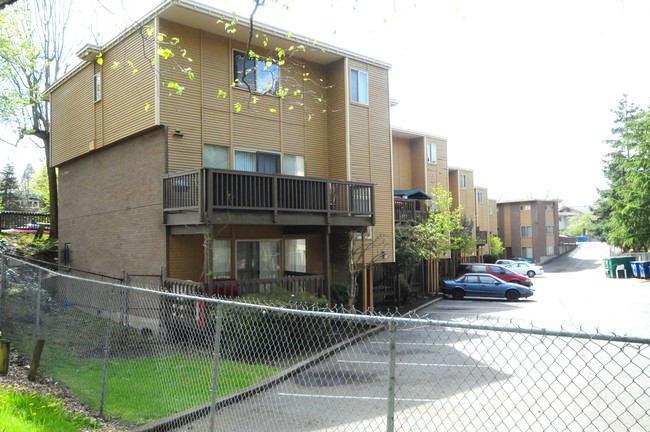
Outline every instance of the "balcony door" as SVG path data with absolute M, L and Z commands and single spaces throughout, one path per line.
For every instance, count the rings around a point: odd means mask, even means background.
M 272 279 L 280 276 L 280 242 L 276 240 L 266 240 L 262 241 L 237 241 L 237 279 Z

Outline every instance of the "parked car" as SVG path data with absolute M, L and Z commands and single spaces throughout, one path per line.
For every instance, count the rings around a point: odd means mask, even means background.
M 545 274 L 543 267 L 535 264 L 531 264 L 527 262 L 519 261 L 521 262 L 517 262 L 510 264 L 506 265 L 506 267 L 514 271 L 519 274 L 526 275 L 530 278 L 536 277 L 534 276 L 539 275 Z
M 501 265 L 507 266 L 507 265 L 516 263 L 516 261 L 508 259 L 500 259 L 496 261 L 496 264 Z
M 462 276 L 463 274 L 470 273 L 488 273 L 506 282 L 514 283 L 518 283 L 525 286 L 530 287 L 533 285 L 531 280 L 527 277 L 517 273 L 501 265 L 482 263 L 461 263 L 458 267 L 456 273 L 456 277 Z
M 536 264 L 536 261 L 532 258 L 523 257 L 519 256 L 511 257 L 513 258 L 511 259 L 515 261 L 520 261 L 527 262 L 532 264 Z
M 473 297 L 505 298 L 509 301 L 515 301 L 532 296 L 534 292 L 533 289 L 525 287 L 516 283 L 507 283 L 490 274 L 484 273 L 468 273 L 454 280 L 444 280 L 442 290 L 443 294 L 451 296 L 454 300 L 461 300 L 466 296 Z

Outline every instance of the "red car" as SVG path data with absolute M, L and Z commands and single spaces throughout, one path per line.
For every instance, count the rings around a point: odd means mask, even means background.
M 517 273 L 501 265 L 484 263 L 461 263 L 458 267 L 456 273 L 456 278 L 467 273 L 488 273 L 506 282 L 513 283 L 518 283 L 527 287 L 533 286 L 532 281 L 527 277 Z

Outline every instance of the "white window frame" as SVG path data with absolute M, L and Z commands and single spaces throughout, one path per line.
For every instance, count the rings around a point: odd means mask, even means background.
M 529 258 L 533 258 L 533 248 L 531 247 L 522 247 L 522 257 Z
M 467 189 L 467 176 L 464 174 L 460 174 L 459 177 L 459 185 L 461 189 Z
M 521 226 L 520 229 L 520 233 L 522 238 L 528 238 L 532 237 L 532 226 Z
M 521 205 L 520 208 L 521 211 L 530 211 L 531 209 L 531 205 L 529 204 L 525 204 L 527 205 Z
M 554 226 L 552 225 L 550 226 L 546 226 L 546 233 L 550 235 L 555 233 Z
M 306 249 L 307 247 L 306 239 L 302 238 L 297 238 L 293 239 L 285 239 L 284 241 L 285 257 L 284 270 L 287 271 L 306 273 L 307 263 Z
M 228 279 L 232 277 L 231 272 L 231 241 L 229 240 L 215 239 L 217 240 L 212 240 L 212 264 L 211 269 L 213 274 L 213 278 L 222 279 Z
M 478 204 L 482 204 L 484 201 L 483 192 L 481 191 L 477 191 L 477 200 Z
M 257 59 L 249 58 L 244 51 L 238 50 L 233 50 L 232 60 L 233 64 L 233 80 L 235 88 L 242 88 L 247 90 L 250 86 L 251 90 L 259 94 L 272 95 L 277 95 L 280 88 L 280 67 L 275 63 L 261 56 Z M 268 81 L 267 77 L 269 74 L 271 78 L 271 85 L 263 88 L 259 86 L 260 81 Z M 238 67 L 238 56 L 241 56 L 244 68 L 241 72 Z M 249 85 L 248 87 L 245 82 L 238 77 L 238 74 L 244 75 L 244 71 L 246 72 L 246 81 Z M 248 70 L 246 67 L 248 62 L 256 62 Z
M 352 102 L 361 104 L 365 105 L 369 105 L 369 87 L 368 72 L 352 68 L 350 71 L 350 96 Z
M 428 163 L 433 164 L 437 164 L 437 144 L 435 143 L 427 143 L 427 159 Z
M 101 76 L 101 72 L 99 72 L 93 75 L 93 92 L 94 102 L 98 102 L 101 101 L 102 97 L 102 89 Z

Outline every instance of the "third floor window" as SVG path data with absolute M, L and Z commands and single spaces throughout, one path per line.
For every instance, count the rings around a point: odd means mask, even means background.
M 244 52 L 238 51 L 234 51 L 233 59 L 234 81 L 236 87 L 253 90 L 258 93 L 276 95 L 279 89 L 280 73 L 278 65 L 267 59 L 260 57 L 256 59 L 248 57 Z
M 521 226 L 521 237 L 532 237 L 532 227 L 530 226 Z
M 350 80 L 350 84 L 351 98 L 352 102 L 368 105 L 369 102 L 368 97 L 368 72 L 351 69 Z

